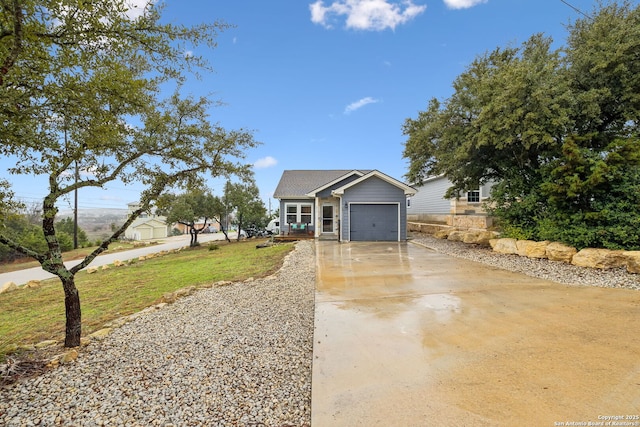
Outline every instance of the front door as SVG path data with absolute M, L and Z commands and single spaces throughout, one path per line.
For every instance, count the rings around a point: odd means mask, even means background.
M 334 233 L 334 205 L 322 205 L 322 233 Z

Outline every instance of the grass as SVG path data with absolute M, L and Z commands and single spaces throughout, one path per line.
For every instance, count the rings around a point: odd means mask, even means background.
M 40 267 L 40 263 L 32 258 L 27 257 L 21 258 L 13 262 L 0 263 L 0 273 L 5 273 L 35 267 Z M 83 258 L 95 250 L 97 246 L 80 248 L 63 253 L 63 260 L 66 261 L 74 260 Z M 113 253 L 131 249 L 134 248 L 133 243 L 126 242 L 121 242 L 112 243 L 109 247 L 108 251 L 102 253 Z
M 76 284 L 80 293 L 82 312 L 82 335 L 86 336 L 99 329 L 106 323 L 119 317 L 128 315 L 159 302 L 163 294 L 190 286 L 200 287 L 223 280 L 230 281 L 241 281 L 251 277 L 263 277 L 273 273 L 281 266 L 284 258 L 293 248 L 293 244 L 282 244 L 256 250 L 256 244 L 263 240 L 252 240 L 243 242 L 220 243 L 217 250 L 209 250 L 206 245 L 118 267 L 114 267 L 91 274 L 81 270 L 76 276 Z M 65 324 L 64 295 L 59 279 L 42 280 L 40 288 L 18 290 L 0 295 L 0 360 L 4 360 L 7 354 L 18 346 L 27 346 L 49 339 L 63 341 Z

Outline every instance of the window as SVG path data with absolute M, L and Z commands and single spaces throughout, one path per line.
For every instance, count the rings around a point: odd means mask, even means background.
M 307 223 L 312 224 L 312 205 L 307 203 L 293 203 L 291 204 L 286 204 L 285 208 L 286 214 L 286 221 L 288 224 L 293 223 Z
M 472 190 L 474 191 L 469 191 L 467 194 L 467 201 L 470 203 L 479 203 L 480 201 L 480 191 L 478 190 Z

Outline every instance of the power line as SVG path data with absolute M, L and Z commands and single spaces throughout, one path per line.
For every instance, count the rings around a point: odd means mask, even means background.
M 583 12 L 581 10 L 564 0 L 560 0 L 560 1 L 585 17 L 589 19 L 591 19 L 591 17 Z

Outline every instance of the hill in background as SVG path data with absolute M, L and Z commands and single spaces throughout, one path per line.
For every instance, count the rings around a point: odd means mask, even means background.
M 112 231 L 112 224 L 119 227 L 125 222 L 128 209 L 105 208 L 101 209 L 78 209 L 78 225 L 87 235 L 90 240 L 103 239 L 111 235 Z M 58 219 L 73 218 L 73 210 L 65 210 L 58 213 Z

